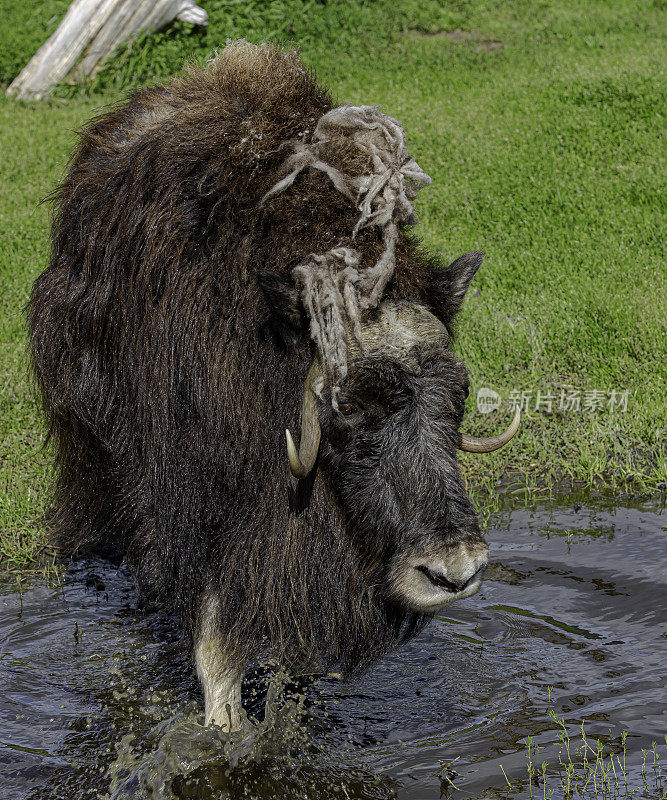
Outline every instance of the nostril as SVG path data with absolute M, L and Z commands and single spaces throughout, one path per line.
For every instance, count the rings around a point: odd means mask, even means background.
M 433 571 L 424 565 L 417 566 L 416 569 L 424 574 L 433 584 L 453 593 L 462 592 L 477 580 L 480 580 L 487 565 L 485 562 L 479 569 L 466 580 L 456 582 L 449 579 L 442 573 Z
M 463 588 L 465 589 L 473 583 L 477 581 L 482 579 L 487 565 L 486 561 L 466 582 Z
M 459 585 L 447 579 L 443 574 L 434 572 L 430 570 L 424 565 L 417 566 L 417 570 L 421 572 L 435 585 L 454 593 L 460 591 Z

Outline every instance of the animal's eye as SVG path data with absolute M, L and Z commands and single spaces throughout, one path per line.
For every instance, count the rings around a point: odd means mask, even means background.
M 338 404 L 338 409 L 340 413 L 346 416 L 354 414 L 358 412 L 358 407 L 354 403 L 346 402 L 342 402 Z

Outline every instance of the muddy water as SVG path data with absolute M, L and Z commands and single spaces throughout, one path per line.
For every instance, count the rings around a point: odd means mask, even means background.
M 664 762 L 667 634 L 667 515 L 658 501 L 615 506 L 605 498 L 570 496 L 502 510 L 489 526 L 492 565 L 481 593 L 441 614 L 424 633 L 353 683 L 329 677 L 314 681 L 301 677 L 282 690 L 266 669 L 258 669 L 243 686 L 248 709 L 260 721 L 230 741 L 213 729 L 203 729 L 199 691 L 178 651 L 170 623 L 148 610 L 137 610 L 131 579 L 124 569 L 100 560 L 71 563 L 61 587 L 27 584 L 20 595 L 9 581 L 2 588 L 0 617 L 0 797 L 5 800 L 67 798 L 401 798 L 415 800 L 445 796 L 449 783 L 439 776 L 442 764 L 453 762 L 449 776 L 458 788 L 451 797 L 506 797 L 502 767 L 512 783 L 526 778 L 526 736 L 544 748 L 536 760 L 558 761 L 557 725 L 548 715 L 548 686 L 553 686 L 550 707 L 563 717 L 573 736 L 583 718 L 590 737 L 618 743 L 626 730 L 630 785 L 641 785 L 641 750 L 661 741 Z M 528 797 L 526 784 L 509 796 Z

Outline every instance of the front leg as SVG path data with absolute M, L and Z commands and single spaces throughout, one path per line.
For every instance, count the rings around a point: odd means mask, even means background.
M 216 623 L 217 598 L 210 596 L 203 603 L 199 630 L 195 643 L 195 663 L 198 676 L 204 692 L 205 710 L 205 726 L 214 724 L 229 732 L 240 730 L 244 714 L 241 704 L 241 681 L 245 670 L 230 660 L 223 647 L 221 637 L 217 634 Z
M 241 682 L 244 672 L 232 667 L 226 658 L 219 639 L 212 638 L 199 641 L 195 649 L 195 660 L 197 673 L 203 688 L 205 705 L 205 725 L 216 724 L 229 733 L 240 729 L 244 714 L 241 704 Z

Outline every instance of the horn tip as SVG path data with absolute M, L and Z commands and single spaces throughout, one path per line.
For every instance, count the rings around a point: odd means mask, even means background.
M 504 433 L 493 437 L 474 437 L 463 434 L 459 434 L 458 448 L 467 452 L 483 453 L 492 452 L 506 445 L 516 434 L 520 426 L 520 409 L 518 405 L 515 408 L 514 416 L 512 421 Z
M 291 464 L 294 459 L 298 459 L 298 454 L 291 434 L 289 429 L 285 429 L 286 444 L 287 446 L 288 454 Z
M 292 473 L 297 479 L 304 477 L 304 467 L 299 456 L 289 429 L 285 429 L 285 433 L 289 465 Z

